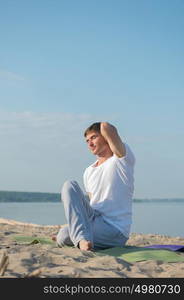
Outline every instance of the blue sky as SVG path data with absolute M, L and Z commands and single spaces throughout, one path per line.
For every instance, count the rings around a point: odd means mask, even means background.
M 183 30 L 184 26 L 184 2 L 180 0 L 173 1 L 169 0 L 126 0 L 75 1 L 69 0 L 10 1 L 0 1 L 0 136 L 1 140 L 0 157 L 0 190 L 59 192 L 65 179 L 76 179 L 81 185 L 83 171 L 95 159 L 87 150 L 83 138 L 83 130 L 94 121 L 109 121 L 117 127 L 121 136 L 130 146 L 134 152 L 137 160 L 135 171 L 135 198 L 163 198 L 184 197 L 183 173 L 184 163 L 183 153 L 184 143 L 184 126 L 183 122 L 184 100 L 184 62 L 183 58 L 184 48 Z

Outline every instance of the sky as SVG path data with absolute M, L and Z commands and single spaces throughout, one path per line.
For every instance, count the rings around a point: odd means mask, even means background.
M 76 179 L 83 188 L 83 171 L 96 159 L 88 150 L 83 135 L 84 130 L 95 121 L 106 121 L 116 126 L 123 141 L 129 144 L 136 158 L 135 173 L 135 187 L 134 198 L 184 198 L 183 170 L 184 166 L 184 124 L 183 120 L 184 104 L 184 0 L 158 0 L 52 0 L 0 0 L 0 173 L 0 190 L 19 191 L 59 192 L 65 180 Z

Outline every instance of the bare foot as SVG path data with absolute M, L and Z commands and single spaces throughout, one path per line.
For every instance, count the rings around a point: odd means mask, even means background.
M 81 240 L 79 243 L 79 246 L 80 250 L 85 251 L 91 251 L 92 249 L 92 243 L 89 241 L 85 240 Z
M 50 238 L 54 241 L 56 241 L 56 236 L 55 235 Z

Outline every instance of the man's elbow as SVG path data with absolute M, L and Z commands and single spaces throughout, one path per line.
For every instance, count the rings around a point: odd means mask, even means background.
M 111 135 L 116 133 L 117 135 L 117 130 L 114 126 L 107 122 L 101 122 L 101 131 L 102 133 L 111 134 Z

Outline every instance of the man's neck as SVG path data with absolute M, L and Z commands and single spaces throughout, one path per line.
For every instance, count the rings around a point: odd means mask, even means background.
M 95 166 L 99 166 L 100 165 L 104 162 L 109 158 L 113 156 L 113 153 L 111 152 L 103 156 L 102 154 L 102 156 L 98 156 L 98 160 L 96 164 L 95 165 Z

